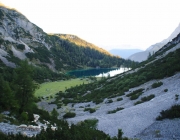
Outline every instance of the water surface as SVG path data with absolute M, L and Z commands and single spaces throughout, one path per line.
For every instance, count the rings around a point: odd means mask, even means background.
M 67 74 L 78 77 L 78 78 L 81 77 L 92 76 L 101 77 L 105 77 L 109 76 L 111 77 L 116 75 L 117 74 L 123 73 L 124 72 L 128 70 L 129 70 L 129 68 L 125 68 L 121 67 L 122 68 L 103 68 L 95 69 L 97 68 L 92 69 L 88 69 L 76 70 L 68 72 Z

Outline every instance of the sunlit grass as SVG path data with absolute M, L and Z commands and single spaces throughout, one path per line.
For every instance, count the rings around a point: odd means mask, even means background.
M 89 79 L 88 81 L 85 79 L 81 80 L 80 78 L 75 78 L 77 79 L 74 79 L 63 81 L 48 82 L 41 84 L 39 89 L 36 90 L 35 95 L 36 97 L 41 96 L 53 96 L 60 91 L 62 91 L 62 92 L 66 90 L 66 88 L 75 87 L 73 86 L 79 85 L 84 83 L 85 84 L 89 83 Z

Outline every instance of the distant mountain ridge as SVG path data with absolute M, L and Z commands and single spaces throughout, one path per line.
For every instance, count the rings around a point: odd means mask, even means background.
M 130 56 L 128 59 L 139 62 L 145 61 L 147 59 L 149 54 L 151 54 L 151 55 L 156 52 L 160 49 L 166 44 L 172 40 L 174 38 L 180 33 L 180 23 L 178 26 L 167 39 L 165 39 L 162 41 L 158 43 L 152 45 L 145 50 L 146 51 L 136 53 Z
M 131 55 L 135 53 L 143 51 L 144 50 L 136 49 L 112 49 L 108 51 L 111 53 L 111 54 L 120 56 L 120 57 L 125 59 L 129 57 Z

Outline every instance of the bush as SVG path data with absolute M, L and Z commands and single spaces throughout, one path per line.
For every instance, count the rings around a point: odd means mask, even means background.
M 156 88 L 161 86 L 162 85 L 164 84 L 161 82 L 157 82 L 152 84 L 152 88 Z
M 106 103 L 112 103 L 114 101 L 111 99 L 109 100 L 107 100 Z
M 122 101 L 124 99 L 122 98 L 117 98 L 117 101 Z
M 162 120 L 166 118 L 172 119 L 175 118 L 179 118 L 180 116 L 180 105 L 175 105 L 170 108 L 171 109 L 163 110 L 159 113 L 161 114 L 155 119 L 158 120 Z
M 94 113 L 96 110 L 93 108 L 85 108 L 84 111 L 89 111 L 90 113 Z
M 22 112 L 20 116 L 20 120 L 23 121 L 27 121 L 28 119 L 28 114 L 26 112 Z
M 17 49 L 24 50 L 25 49 L 25 45 L 21 44 L 18 44 L 17 47 Z
M 95 129 L 96 129 L 98 121 L 98 119 L 88 119 L 86 120 L 85 120 L 79 123 L 78 125 L 84 127 Z
M 69 112 L 65 114 L 64 113 L 63 118 L 72 118 L 76 116 L 77 115 L 73 112 Z
M 129 97 L 136 94 L 141 93 L 144 89 L 141 88 L 141 89 L 136 90 L 131 93 L 130 93 L 125 96 Z
M 96 104 L 98 104 L 103 102 L 103 99 L 96 99 L 92 101 Z
M 133 104 L 135 105 L 140 104 L 144 102 L 142 101 L 138 101 Z
M 140 104 L 144 102 L 148 101 L 155 97 L 154 93 L 153 95 L 152 93 L 151 95 L 144 97 L 141 98 L 141 101 L 138 101 L 133 104 L 135 105 Z
M 0 114 L 0 122 L 3 122 L 4 118 L 5 118 L 3 114 Z
M 109 111 L 108 110 L 107 114 L 117 113 L 115 112 L 125 109 L 120 107 L 119 109 L 118 106 L 115 110 Z
M 130 99 L 131 100 L 137 100 L 135 99 L 139 98 L 140 95 L 142 95 L 142 92 L 136 94 L 131 96 Z
M 179 95 L 177 93 L 175 96 L 175 97 L 176 102 L 179 98 Z
M 156 96 L 153 94 L 150 95 L 145 97 L 143 97 L 140 99 L 144 102 L 145 102 L 150 100 L 154 98 Z
M 167 92 L 168 90 L 169 89 L 164 89 L 164 92 Z
M 54 108 L 52 112 L 51 113 L 52 118 L 58 119 L 57 118 L 59 114 L 55 108 Z

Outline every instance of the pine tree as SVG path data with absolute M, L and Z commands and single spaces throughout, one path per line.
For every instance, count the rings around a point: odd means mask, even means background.
M 55 119 L 57 119 L 58 115 L 59 115 L 55 108 L 54 108 L 52 112 L 51 113 L 52 117 Z
M 18 107 L 17 100 L 15 100 L 15 97 L 13 92 L 10 87 L 8 82 L 7 81 L 3 81 L 5 80 L 0 76 L 0 84 L 1 82 L 0 87 L 0 106 L 4 109 L 10 110 L 12 108 L 16 108 Z
M 31 66 L 30 67 L 27 60 L 20 62 L 20 68 L 19 66 L 16 70 L 17 76 L 15 80 L 15 84 L 17 85 L 16 88 L 16 96 L 18 100 L 20 106 L 19 113 L 22 113 L 29 103 L 31 103 L 34 96 L 35 88 L 36 90 L 37 86 L 35 82 L 33 81 L 32 76 L 32 71 L 33 73 Z

